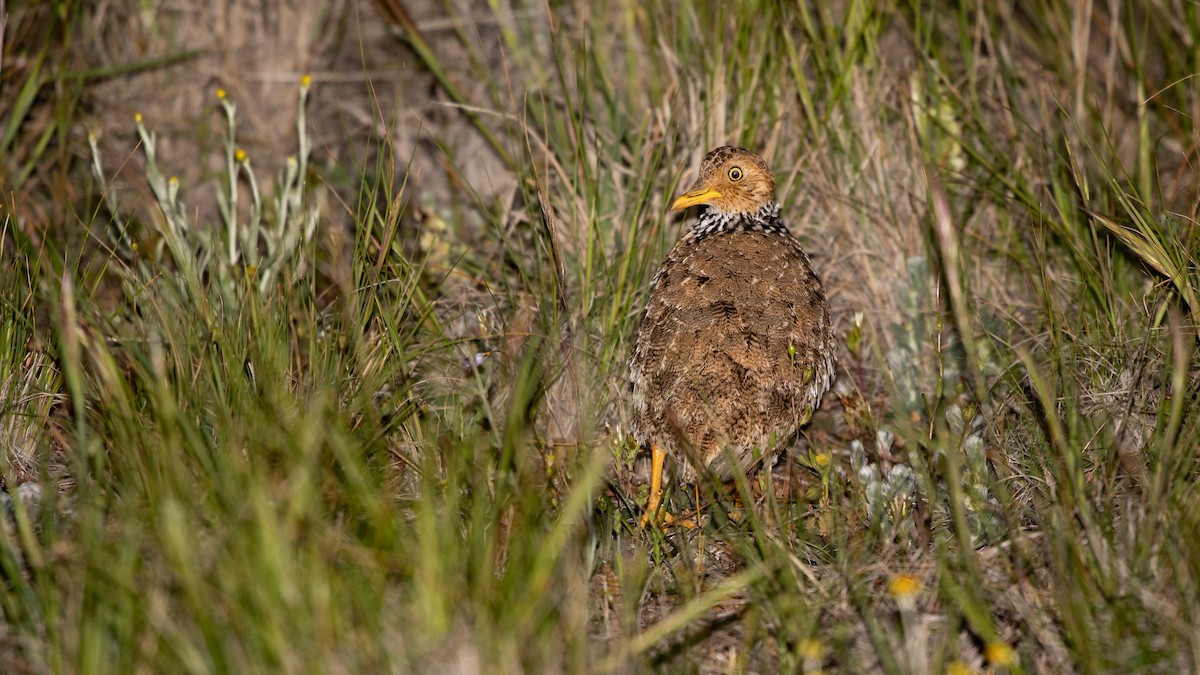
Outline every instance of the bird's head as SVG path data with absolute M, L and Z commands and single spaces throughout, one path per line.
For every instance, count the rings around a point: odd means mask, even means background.
M 726 213 L 753 213 L 774 200 L 775 181 L 766 163 L 754 153 L 740 147 L 723 146 L 710 151 L 702 161 L 698 179 L 692 187 L 671 204 L 670 211 L 682 210 L 694 205 L 707 205 L 712 209 Z

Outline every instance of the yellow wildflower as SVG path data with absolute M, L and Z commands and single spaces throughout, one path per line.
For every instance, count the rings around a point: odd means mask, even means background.
M 892 596 L 898 600 L 912 599 L 922 588 L 922 582 L 917 577 L 907 574 L 898 574 L 890 582 L 888 586 L 888 591 Z
M 1006 668 L 1013 665 L 1016 657 L 1015 651 L 1009 644 L 1000 641 L 996 641 L 988 644 L 985 648 L 984 655 L 988 662 L 996 667 Z

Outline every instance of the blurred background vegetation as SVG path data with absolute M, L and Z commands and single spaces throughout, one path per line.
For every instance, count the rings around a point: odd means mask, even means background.
M 1200 7 L 1183 0 L 868 0 L 686 3 L 373 0 L 0 1 L 0 502 L 0 659 L 6 672 L 1194 672 L 1200 669 L 1200 510 L 1196 335 Z M 842 349 L 837 389 L 777 463 L 730 485 L 703 484 L 704 526 L 693 532 L 638 529 L 646 463 L 626 441 L 626 361 L 650 277 L 685 225 L 664 211 L 709 148 L 731 142 L 756 150 L 774 167 L 786 219 L 808 247 L 832 297 Z

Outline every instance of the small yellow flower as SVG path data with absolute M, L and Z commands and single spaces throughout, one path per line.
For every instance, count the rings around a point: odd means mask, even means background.
M 825 654 L 825 645 L 820 640 L 813 638 L 808 638 L 801 641 L 799 645 L 799 652 L 803 660 L 807 663 L 813 665 L 819 664 Z
M 946 675 L 974 675 L 975 671 L 969 666 L 959 661 L 953 661 L 946 666 Z
M 819 452 L 812 456 L 812 461 L 815 466 L 821 469 L 828 467 L 831 461 L 831 457 L 829 453 L 823 452 Z
M 821 668 L 821 663 L 825 655 L 825 646 L 820 640 L 813 638 L 803 639 L 799 645 L 799 653 L 802 658 L 803 672 L 807 675 L 816 675 L 823 672 Z
M 237 148 L 235 152 L 235 159 L 239 162 L 243 162 L 247 161 L 247 155 L 245 151 L 241 148 Z
M 311 74 L 306 73 L 301 76 L 300 83 L 302 88 L 307 89 L 311 87 L 312 82 L 312 78 Z
M 297 157 L 294 155 L 287 157 L 286 162 L 289 167 L 293 167 L 297 166 L 298 162 Z
M 917 577 L 907 574 L 898 574 L 890 582 L 888 586 L 888 591 L 892 596 L 898 600 L 910 600 L 916 596 L 922 588 L 922 583 Z
M 136 112 L 134 116 L 135 123 L 139 125 L 143 123 L 143 117 L 142 113 L 138 112 Z
M 216 90 L 216 95 L 219 100 L 225 100 L 227 96 L 227 93 L 225 89 L 218 87 Z
M 1014 664 L 1016 655 L 1014 650 L 1009 644 L 999 641 L 988 643 L 985 649 L 984 655 L 988 662 L 994 666 L 1006 668 Z
M 177 187 L 179 184 L 179 178 L 176 176 L 171 176 L 169 179 L 169 184 L 173 187 Z

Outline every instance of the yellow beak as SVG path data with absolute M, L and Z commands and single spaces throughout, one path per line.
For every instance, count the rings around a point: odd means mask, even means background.
M 669 211 L 675 211 L 682 210 L 694 205 L 707 203 L 722 196 L 716 189 L 708 188 L 704 188 L 688 192 L 677 198 L 670 206 Z

